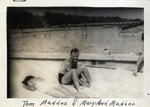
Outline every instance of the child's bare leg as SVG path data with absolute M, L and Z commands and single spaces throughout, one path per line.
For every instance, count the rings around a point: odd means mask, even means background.
M 72 71 L 69 71 L 62 77 L 61 82 L 64 86 L 65 85 L 69 84 L 72 80 Z
M 83 78 L 80 78 L 79 81 L 80 84 L 85 87 L 90 87 L 90 84 L 86 82 Z
M 134 75 L 137 76 L 137 73 L 141 64 L 142 64 L 143 61 L 144 63 L 144 53 L 142 51 L 142 53 L 139 57 L 134 69 Z
M 66 85 L 69 84 L 73 79 L 73 82 L 75 86 L 75 89 L 76 87 L 77 91 L 80 91 L 80 87 L 78 79 L 78 77 L 76 69 L 73 69 L 69 71 L 62 77 L 61 83 L 62 81 L 62 84 Z
M 133 75 L 136 76 L 137 76 L 137 70 L 138 69 L 134 68 L 134 72 Z
M 140 71 L 142 74 L 144 71 L 143 67 Z
M 89 83 L 91 83 L 92 79 L 91 81 L 91 77 L 90 74 L 87 68 L 85 67 L 87 66 L 83 66 L 79 67 L 80 68 L 76 71 L 78 71 L 78 75 L 82 73 L 83 73 L 84 76 Z
M 79 83 L 78 76 L 75 70 L 73 73 L 72 71 L 72 78 L 75 86 L 77 90 L 77 91 L 81 92 L 81 89 Z

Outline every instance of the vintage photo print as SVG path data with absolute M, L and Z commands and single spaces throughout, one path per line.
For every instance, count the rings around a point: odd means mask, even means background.
M 13 7 L 9 6 L 7 9 L 7 65 L 7 98 L 84 98 L 99 98 L 97 97 L 106 98 L 144 98 L 144 73 L 143 69 L 144 65 L 144 8 L 132 7 L 66 7 Z

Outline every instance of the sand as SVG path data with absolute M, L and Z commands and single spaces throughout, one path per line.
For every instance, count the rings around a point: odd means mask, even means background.
M 90 88 L 85 88 L 85 86 L 82 90 L 82 92 L 90 97 L 95 98 L 95 97 L 108 98 L 140 98 L 144 97 L 144 73 L 138 73 L 138 75 L 136 78 L 133 74 L 133 71 L 125 70 L 121 70 L 117 69 L 117 70 L 98 68 L 92 68 L 88 67 L 88 69 L 91 75 L 92 79 L 92 83 Z M 10 93 L 10 97 L 13 98 L 43 98 L 52 97 L 50 96 L 42 93 L 38 91 L 33 92 L 33 91 L 26 90 L 23 86 L 21 82 L 24 78 L 25 76 L 30 75 L 39 76 L 44 78 L 48 80 L 49 81 L 53 81 L 53 83 L 58 84 L 57 77 L 58 72 L 61 61 L 39 60 L 18 60 L 12 59 L 10 60 L 11 66 L 9 72 L 10 79 L 9 77 L 10 82 L 9 84 L 11 88 L 9 91 Z M 75 88 L 71 85 L 69 86 L 64 86 L 67 88 L 72 91 L 76 92 Z

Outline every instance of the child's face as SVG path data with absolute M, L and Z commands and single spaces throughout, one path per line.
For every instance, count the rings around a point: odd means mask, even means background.
M 34 85 L 30 79 L 27 83 L 28 85 L 28 89 L 32 91 L 35 91 L 36 90 L 35 83 Z
M 35 91 L 36 90 L 35 85 L 30 85 L 32 86 L 28 86 L 28 89 L 32 91 Z
M 71 59 L 75 62 L 79 61 L 78 60 L 79 54 L 79 52 L 75 52 L 71 53 Z

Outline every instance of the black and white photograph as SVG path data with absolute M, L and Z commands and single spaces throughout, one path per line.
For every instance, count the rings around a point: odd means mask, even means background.
M 138 7 L 11 7 L 7 7 L 7 84 L 7 98 L 100 98 L 144 98 L 144 8 Z

